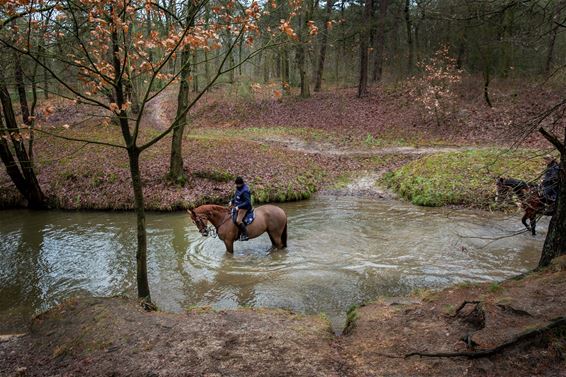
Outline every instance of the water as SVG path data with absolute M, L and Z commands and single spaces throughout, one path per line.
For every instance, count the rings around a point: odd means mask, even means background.
M 547 222 L 539 224 L 540 234 L 535 238 L 527 234 L 493 240 L 521 229 L 518 215 L 509 216 L 464 210 L 430 209 L 393 201 L 381 201 L 350 197 L 319 197 L 313 200 L 281 205 L 289 214 L 289 245 L 287 250 L 268 253 L 270 242 L 266 235 L 246 243 L 237 242 L 235 255 L 226 254 L 221 240 L 201 237 L 185 213 L 149 213 L 147 221 L 149 242 L 149 275 L 153 299 L 162 310 L 177 311 L 194 306 L 210 306 L 214 308 L 232 308 L 243 306 L 282 307 L 305 313 L 326 313 L 338 327 L 349 305 L 372 300 L 381 295 L 400 295 L 419 287 L 440 287 L 459 282 L 499 280 L 534 268 L 539 258 Z M 133 213 L 107 212 L 35 212 L 18 210 L 0 212 L 0 333 L 21 329 L 32 315 L 77 294 L 108 295 L 127 294 L 135 298 L 135 217 Z

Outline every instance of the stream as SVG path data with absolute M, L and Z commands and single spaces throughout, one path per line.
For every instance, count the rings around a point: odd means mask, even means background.
M 148 261 L 152 298 L 161 310 L 179 311 L 196 306 L 209 306 L 216 309 L 244 306 L 286 308 L 306 314 L 326 313 L 337 330 L 343 325 L 345 312 L 351 305 L 373 300 L 380 296 L 398 296 L 419 288 L 438 288 L 461 282 L 478 282 L 500 280 L 533 269 L 538 261 L 548 223 L 547 218 L 540 222 L 539 235 L 532 237 L 528 232 L 509 237 L 513 233 L 522 229 L 519 214 L 508 215 L 481 211 L 425 208 L 396 201 L 351 197 L 318 196 L 310 200 L 280 205 L 289 215 L 289 244 L 287 250 L 268 253 L 270 242 L 267 235 L 245 243 L 237 242 L 234 255 L 226 254 L 220 239 L 201 237 L 185 212 L 147 214 L 149 246 Z M 135 214 L 128 212 L 88 212 L 8 210 L 0 212 L 0 333 L 23 331 L 32 314 L 45 310 L 71 296 L 84 294 L 104 296 L 126 294 L 135 298 Z

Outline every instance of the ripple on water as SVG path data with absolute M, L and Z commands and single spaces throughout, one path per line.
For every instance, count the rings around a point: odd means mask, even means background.
M 346 197 L 320 197 L 313 200 L 282 205 L 289 215 L 289 245 L 287 250 L 268 253 L 270 242 L 267 235 L 245 243 L 237 243 L 235 255 L 226 254 L 220 239 L 202 237 L 184 213 L 148 213 L 147 221 L 149 246 L 148 263 L 153 300 L 164 310 L 179 310 L 196 305 L 207 305 L 217 308 L 233 308 L 239 306 L 283 307 L 306 313 L 326 312 L 331 316 L 342 314 L 350 305 L 374 299 L 378 296 L 403 294 L 417 287 L 438 287 L 462 281 L 486 281 L 508 277 L 533 267 L 537 261 L 546 223 L 541 224 L 541 234 L 535 238 L 525 234 L 495 241 L 485 239 L 509 234 L 521 228 L 518 217 L 472 211 L 422 208 L 398 202 Z M 0 225 L 0 308 L 9 308 L 0 313 L 28 314 L 48 307 L 70 295 L 82 292 L 98 295 L 135 294 L 135 216 L 131 213 L 101 212 L 48 212 L 4 211 Z

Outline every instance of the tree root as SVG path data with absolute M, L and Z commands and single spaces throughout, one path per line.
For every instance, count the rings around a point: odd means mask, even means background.
M 461 305 L 456 309 L 454 314 L 453 317 L 456 317 L 459 313 L 465 306 L 469 304 L 473 304 L 477 305 L 481 303 L 480 301 L 463 301 Z
M 149 312 L 152 311 L 157 311 L 158 309 L 158 307 L 150 300 L 146 298 L 139 298 L 139 301 L 138 301 L 140 305 L 144 310 Z
M 405 359 L 412 356 L 429 357 L 466 357 L 471 359 L 492 356 L 515 344 L 528 339 L 537 335 L 540 335 L 558 327 L 566 325 L 566 317 L 559 317 L 554 319 L 544 326 L 531 330 L 526 331 L 493 348 L 471 352 L 440 352 L 436 353 L 418 352 L 413 352 L 405 354 Z
M 497 307 L 506 312 L 509 312 L 516 315 L 521 316 L 527 316 L 532 317 L 532 314 L 524 310 L 515 308 L 510 305 L 501 304 L 497 304 Z

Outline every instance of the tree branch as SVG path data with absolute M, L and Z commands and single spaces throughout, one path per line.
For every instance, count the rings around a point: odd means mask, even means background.
M 554 135 L 545 130 L 544 127 L 539 127 L 539 131 L 549 142 L 555 146 L 558 151 L 562 154 L 566 152 L 564 144 Z
M 110 143 L 98 141 L 90 140 L 86 139 L 63 136 L 59 134 L 50 132 L 39 128 L 34 128 L 34 131 L 44 134 L 52 136 L 58 138 L 70 141 L 82 142 L 90 144 L 94 144 L 99 145 L 110 147 L 126 149 L 126 147 L 121 145 Z

